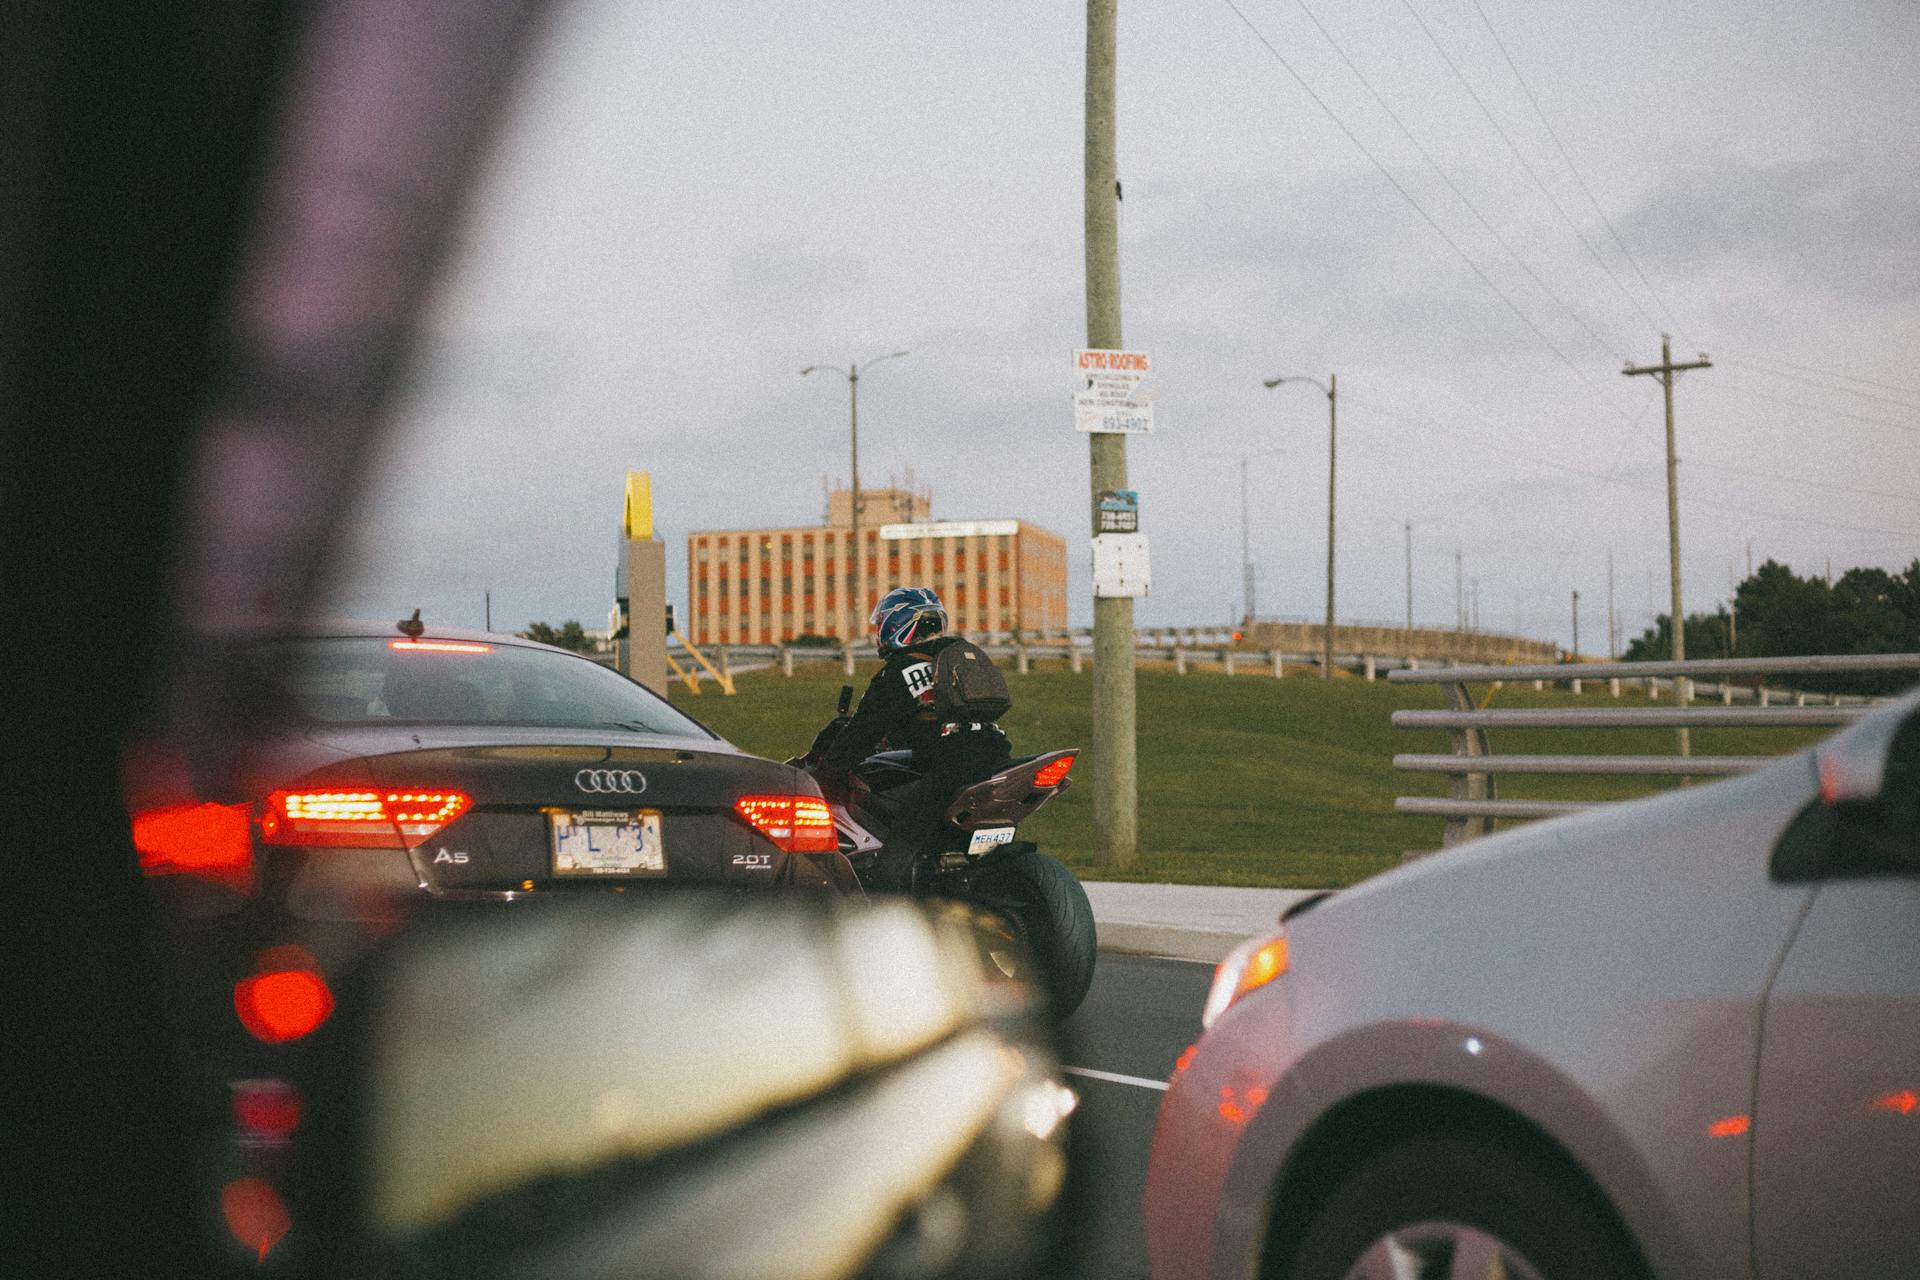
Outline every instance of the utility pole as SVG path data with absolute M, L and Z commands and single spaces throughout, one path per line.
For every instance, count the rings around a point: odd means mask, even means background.
M 1733 566 L 1729 562 L 1729 593 L 1728 604 L 1729 618 L 1728 641 L 1728 657 L 1735 656 L 1737 647 L 1737 595 L 1738 585 L 1734 578 Z
M 865 558 L 861 535 L 861 520 L 863 504 L 858 469 L 858 428 L 857 397 L 859 366 L 851 360 L 848 367 L 850 399 L 850 515 L 853 562 L 849 585 L 851 607 L 846 642 L 849 651 L 860 635 L 865 611 L 864 566 Z
M 858 468 L 858 427 L 857 388 L 862 369 L 888 360 L 907 356 L 909 352 L 899 351 L 871 359 L 863 364 L 850 362 L 848 366 L 812 365 L 802 369 L 800 374 L 805 377 L 818 369 L 844 373 L 848 379 L 850 392 L 850 514 L 852 549 L 850 573 L 843 584 L 849 604 L 848 627 L 844 635 L 845 642 L 849 647 L 858 640 L 862 632 L 865 607 L 864 564 L 860 521 L 863 507 Z
M 1331 374 L 1325 385 L 1312 377 L 1280 376 L 1264 380 L 1263 385 L 1270 390 L 1290 381 L 1311 383 L 1327 397 L 1329 405 L 1329 483 L 1326 595 L 1322 673 L 1323 679 L 1331 680 L 1333 667 L 1335 608 L 1335 522 L 1337 442 L 1337 375 Z
M 1617 660 L 1619 649 L 1618 621 L 1615 602 L 1614 552 L 1610 546 L 1608 553 L 1608 647 L 1607 656 L 1609 661 Z
M 1337 392 L 1337 375 L 1330 373 L 1327 394 L 1329 405 L 1329 481 L 1326 603 L 1324 634 L 1323 679 L 1332 680 L 1334 649 L 1335 604 L 1335 479 Z
M 1579 609 L 1580 593 L 1576 588 L 1572 593 L 1572 660 L 1578 662 L 1580 657 L 1579 638 L 1579 629 L 1580 613 Z
M 1412 551 L 1411 534 L 1411 522 L 1407 521 L 1405 525 L 1406 612 L 1406 630 L 1410 633 L 1413 628 Z
M 1464 604 L 1462 568 L 1463 564 L 1463 552 L 1456 548 L 1456 633 L 1463 632 L 1466 628 L 1466 618 Z
M 1240 483 L 1242 550 L 1243 602 L 1244 626 L 1251 627 L 1255 619 L 1256 601 L 1254 571 L 1250 556 L 1249 510 L 1248 489 L 1248 455 L 1242 454 L 1240 461 Z
M 1135 647 L 1133 598 L 1096 596 L 1094 602 L 1092 721 L 1094 860 L 1103 865 L 1129 865 L 1138 860 Z M 1116 140 L 1116 0 L 1088 0 L 1085 74 L 1084 213 L 1087 346 L 1094 349 L 1119 349 L 1123 346 L 1118 249 L 1118 190 Z M 1100 491 L 1128 489 L 1125 434 L 1090 433 L 1091 503 L 1096 515 Z
M 483 616 L 484 614 L 483 630 L 491 633 L 491 620 L 490 589 L 484 592 Z
M 1667 486 L 1670 550 L 1672 659 L 1677 662 L 1685 660 L 1685 618 L 1682 599 L 1679 516 L 1677 493 L 1677 461 L 1673 401 L 1673 380 L 1678 372 L 1713 367 L 1703 352 L 1696 361 L 1679 364 L 1672 362 L 1670 335 L 1662 334 L 1662 363 L 1649 366 L 1625 366 L 1624 376 L 1656 376 L 1662 384 L 1665 405 Z M 1677 704 L 1684 707 L 1691 699 L 1692 681 L 1681 676 L 1676 682 Z M 1689 733 L 1685 727 L 1676 731 L 1680 755 L 1690 755 Z

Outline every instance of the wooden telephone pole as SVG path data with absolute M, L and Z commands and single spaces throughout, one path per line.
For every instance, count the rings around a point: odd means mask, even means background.
M 1670 335 L 1662 334 L 1662 363 L 1648 366 L 1625 366 L 1624 376 L 1656 376 L 1662 384 L 1665 404 L 1667 493 L 1670 543 L 1671 609 L 1671 656 L 1676 662 L 1685 660 L 1685 619 L 1682 597 L 1679 518 L 1677 496 L 1677 462 L 1673 398 L 1673 376 L 1679 372 L 1713 367 L 1703 352 L 1696 361 L 1678 364 L 1672 362 Z M 1692 682 L 1684 677 L 1676 679 L 1676 704 L 1684 707 L 1690 700 Z M 1681 727 L 1677 732 L 1680 755 L 1690 755 L 1689 732 Z
M 1135 645 L 1133 598 L 1095 595 L 1094 606 L 1092 725 L 1094 859 L 1103 865 L 1128 865 L 1138 859 Z M 1122 339 L 1118 241 L 1118 192 L 1116 141 L 1116 0 L 1088 0 L 1085 81 L 1084 214 L 1087 347 L 1120 350 Z M 1127 490 L 1126 435 L 1095 432 L 1090 435 L 1091 498 L 1096 517 L 1100 492 Z

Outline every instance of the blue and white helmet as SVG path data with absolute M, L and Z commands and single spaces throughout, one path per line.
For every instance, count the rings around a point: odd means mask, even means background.
M 936 593 L 925 587 L 899 587 L 888 592 L 880 599 L 870 618 L 876 647 L 883 656 L 930 640 L 943 632 L 947 624 L 947 614 Z

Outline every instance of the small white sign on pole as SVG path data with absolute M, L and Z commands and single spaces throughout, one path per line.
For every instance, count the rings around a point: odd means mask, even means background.
M 1075 352 L 1075 372 L 1082 381 L 1074 396 L 1075 427 L 1082 432 L 1122 434 L 1145 434 L 1153 431 L 1153 391 L 1140 386 L 1151 371 L 1149 352 L 1081 348 Z
M 1100 534 L 1092 538 L 1093 565 L 1092 570 L 1094 595 L 1102 598 L 1143 597 L 1150 593 L 1150 569 L 1147 538 L 1146 534 Z

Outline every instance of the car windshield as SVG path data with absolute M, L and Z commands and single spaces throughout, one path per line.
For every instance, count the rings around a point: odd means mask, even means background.
M 380 637 L 332 637 L 260 643 L 257 647 L 272 678 L 305 717 L 328 725 L 400 722 L 579 728 L 614 728 L 708 739 L 711 733 L 647 690 L 592 660 L 529 646 L 434 639 L 409 640 Z

